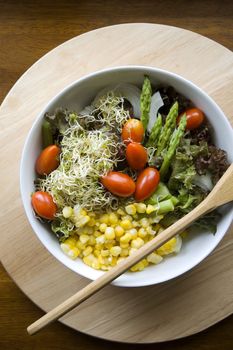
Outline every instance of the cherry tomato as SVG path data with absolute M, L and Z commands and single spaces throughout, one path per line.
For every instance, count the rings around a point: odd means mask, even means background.
M 105 176 L 101 178 L 101 182 L 103 185 L 105 187 L 112 193 L 118 196 L 123 197 L 128 197 L 132 195 L 134 193 L 135 189 L 135 183 L 131 177 L 129 175 L 121 173 L 122 172 L 111 171 Z
M 54 217 L 57 210 L 56 204 L 53 202 L 53 198 L 52 197 L 49 193 L 41 191 L 36 191 L 32 196 L 32 200 L 31 198 L 33 208 L 36 213 L 41 217 L 45 219 L 52 220 Z
M 147 162 L 148 157 L 147 156 L 147 152 L 145 148 L 142 145 L 138 143 L 133 142 L 129 144 L 128 145 L 126 149 L 126 158 L 128 163 L 131 168 L 136 170 L 140 170 L 144 168 Z
M 142 201 L 151 196 L 152 194 L 156 189 L 160 180 L 160 175 L 158 170 L 154 168 L 150 167 L 148 167 L 142 171 L 138 177 L 136 182 L 135 199 L 138 201 Z
M 141 121 L 133 118 L 130 118 L 124 125 L 122 131 L 122 140 L 127 144 L 128 144 L 133 141 L 138 143 L 142 142 L 144 135 L 144 130 L 143 125 Z
M 42 175 L 46 174 L 46 175 L 50 173 L 58 167 L 59 163 L 59 158 L 60 148 L 57 146 L 55 145 L 51 145 L 47 147 L 42 151 L 37 159 L 36 164 L 36 170 L 38 174 Z
M 204 119 L 204 115 L 202 111 L 200 109 L 196 108 L 192 108 L 185 111 L 187 121 L 186 130 L 191 130 L 197 128 L 203 123 Z M 181 118 L 184 113 L 183 114 L 179 116 L 177 121 L 179 124 L 179 122 Z

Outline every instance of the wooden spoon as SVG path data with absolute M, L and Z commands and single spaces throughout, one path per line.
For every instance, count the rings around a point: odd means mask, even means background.
M 233 163 L 231 165 L 204 201 L 193 210 L 171 226 L 166 229 L 150 241 L 143 246 L 136 252 L 117 265 L 97 279 L 72 296 L 39 319 L 29 326 L 27 330 L 30 335 L 34 334 L 49 324 L 62 316 L 87 299 L 126 271 L 146 256 L 151 253 L 180 232 L 201 216 L 214 209 L 233 200 Z

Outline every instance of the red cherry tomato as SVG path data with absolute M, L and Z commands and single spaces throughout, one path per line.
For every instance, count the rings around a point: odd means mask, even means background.
M 101 182 L 105 188 L 106 188 L 112 193 L 118 196 L 123 197 L 128 197 L 132 195 L 134 193 L 135 189 L 135 183 L 131 177 L 126 174 L 120 173 L 122 172 L 111 171 L 105 176 L 101 178 Z
M 151 196 L 152 194 L 156 189 L 160 180 L 160 175 L 158 170 L 154 168 L 148 167 L 142 171 L 138 177 L 136 182 L 135 199 L 138 201 L 142 201 Z
M 186 130 L 191 130 L 197 128 L 203 123 L 204 119 L 204 115 L 202 111 L 200 109 L 196 108 L 192 108 L 185 111 L 187 121 Z M 178 117 L 177 121 L 179 124 L 179 122 L 181 118 L 184 113 Z
M 51 195 L 49 193 L 41 191 L 38 191 L 33 194 L 31 199 L 33 208 L 36 213 L 41 217 L 45 219 L 52 220 L 54 217 L 56 213 L 57 209 L 56 205 L 53 201 L 53 199 Z
M 126 158 L 128 163 L 131 168 L 136 170 L 140 170 L 144 168 L 146 164 L 148 159 L 146 150 L 142 145 L 138 143 L 133 142 L 129 144 L 126 149 Z
M 134 142 L 138 142 L 138 143 L 142 142 L 144 135 L 144 130 L 143 125 L 141 121 L 133 118 L 130 118 L 124 125 L 122 131 L 122 140 L 127 144 L 128 144 L 133 141 Z
M 37 159 L 36 164 L 36 170 L 38 174 L 42 175 L 46 174 L 46 175 L 50 173 L 58 167 L 59 163 L 59 158 L 60 148 L 57 146 L 55 145 L 51 145 L 47 147 L 42 151 Z

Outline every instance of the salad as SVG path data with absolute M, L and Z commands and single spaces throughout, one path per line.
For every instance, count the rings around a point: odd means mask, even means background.
M 120 84 L 116 86 L 109 86 L 99 92 L 91 104 L 80 111 L 70 111 L 61 107 L 52 113 L 45 113 L 42 124 L 42 134 L 43 148 L 36 161 L 35 167 L 37 175 L 35 182 L 35 191 L 32 195 L 32 206 L 37 218 L 50 225 L 52 232 L 57 236 L 61 249 L 72 259 L 81 258 L 84 263 L 96 269 L 108 270 L 133 253 L 156 235 L 196 207 L 208 194 L 229 166 L 226 152 L 216 147 L 211 136 L 211 126 L 203 112 L 189 100 L 170 87 L 161 86 L 153 87 L 147 75 L 141 88 L 130 84 Z M 131 268 L 131 271 L 140 271 L 150 264 L 159 264 L 166 255 L 179 253 L 186 232 L 176 236 Z M 193 224 L 215 233 L 216 224 L 220 214 L 216 211 L 206 215 Z

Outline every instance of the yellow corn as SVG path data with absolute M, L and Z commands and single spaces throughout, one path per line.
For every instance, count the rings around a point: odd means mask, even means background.
M 109 220 L 108 214 L 104 214 L 100 217 L 99 221 L 102 223 L 108 224 Z
M 110 249 L 110 253 L 114 256 L 117 256 L 121 254 L 122 248 L 119 246 L 114 246 Z
M 109 240 L 111 240 L 115 238 L 115 233 L 114 228 L 110 227 L 107 227 L 105 231 L 105 238 Z
M 68 218 L 72 216 L 73 212 L 73 209 L 70 207 L 67 206 L 63 208 L 62 213 L 64 217 L 64 218 Z
M 118 224 L 115 228 L 115 233 L 116 237 L 121 237 L 124 233 L 125 232 L 123 228 L 124 227 L 122 227 L 119 225 Z
M 123 243 L 128 243 L 132 238 L 130 234 L 128 233 L 126 233 L 120 238 L 120 242 Z
M 147 259 L 148 262 L 155 264 L 157 264 L 161 262 L 163 258 L 159 255 L 153 252 L 154 253 L 149 254 L 146 259 Z
M 132 224 L 130 220 L 126 219 L 125 219 L 121 221 L 120 224 L 122 228 L 126 230 L 132 228 Z
M 131 243 L 131 247 L 134 248 L 138 249 L 144 245 L 144 240 L 142 238 L 138 237 L 138 238 L 132 240 Z
M 93 248 L 91 246 L 89 246 L 83 251 L 83 255 L 86 256 L 88 256 L 91 252 L 92 254 Z
M 145 213 L 146 211 L 146 205 L 143 203 L 135 203 L 136 209 L 138 213 Z
M 136 213 L 136 208 L 134 204 L 131 204 L 125 207 L 125 209 L 126 213 L 130 215 L 135 215 Z
M 107 227 L 107 224 L 105 223 L 101 223 L 99 227 L 99 230 L 103 233 L 104 233 Z
M 88 242 L 89 238 L 89 236 L 84 234 L 82 234 L 82 236 L 81 234 L 79 238 L 81 243 L 86 244 Z
M 133 203 L 126 206 L 124 209 L 120 208 L 116 211 L 112 211 L 108 213 L 100 215 L 98 213 L 88 212 L 77 205 L 73 208 L 69 207 L 64 207 L 62 213 L 65 218 L 71 218 L 76 227 L 73 235 L 68 238 L 60 245 L 63 252 L 68 256 L 73 259 L 80 257 L 84 263 L 93 268 L 107 271 L 124 259 L 135 252 L 147 242 L 151 240 L 155 234 L 160 232 L 164 229 L 158 223 L 155 225 L 154 221 L 147 216 L 155 210 L 154 206 L 141 203 Z M 171 253 L 178 253 L 181 247 L 182 241 L 181 236 L 176 236 L 173 241 L 171 240 L 131 268 L 130 271 L 140 271 L 150 264 L 157 264 L 162 260 L 162 256 Z M 140 214 L 146 213 L 144 217 L 139 220 Z
M 109 223 L 114 225 L 115 224 L 119 223 L 118 222 L 118 216 L 114 213 L 110 213 L 109 216 Z
M 133 239 L 137 238 L 137 230 L 134 228 L 131 229 L 126 232 L 129 233 L 131 237 L 131 239 Z
M 146 209 L 146 213 L 149 214 L 150 214 L 156 210 L 156 207 L 152 205 L 148 204 Z

